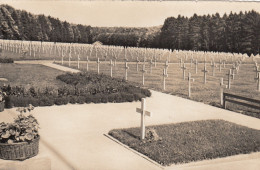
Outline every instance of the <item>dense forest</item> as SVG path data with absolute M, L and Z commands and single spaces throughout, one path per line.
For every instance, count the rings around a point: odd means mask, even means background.
M 42 41 L 63 42 L 74 43 L 92 43 L 96 41 L 99 41 L 107 45 L 113 45 L 139 47 L 165 48 L 172 49 L 210 51 L 237 52 L 251 54 L 251 53 L 255 54 L 259 53 L 260 47 L 260 14 L 254 11 L 235 13 L 225 14 L 221 16 L 217 13 L 213 15 L 209 15 L 199 16 L 195 14 L 190 18 L 179 15 L 177 18 L 173 17 L 167 18 L 162 26 L 143 28 L 117 27 L 94 27 L 78 24 L 72 24 L 50 16 L 38 15 L 34 15 L 28 12 L 15 9 L 8 5 L 0 5 L 0 20 L 1 22 L 0 39 L 12 39 L 23 40 Z

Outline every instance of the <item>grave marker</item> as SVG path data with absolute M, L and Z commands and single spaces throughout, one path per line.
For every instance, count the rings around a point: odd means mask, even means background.
M 152 73 L 152 67 L 153 63 L 152 58 L 149 63 L 150 65 L 150 73 Z
M 125 80 L 127 80 L 127 70 L 130 68 L 127 66 L 127 62 L 125 62 L 125 68 L 124 66 L 125 72 Z
M 109 63 L 110 67 L 110 75 L 112 78 L 112 70 L 114 65 L 112 60 L 110 60 L 110 65 Z
M 185 62 L 183 62 L 183 66 L 181 68 L 183 71 L 183 80 L 185 80 L 185 73 L 186 67 L 185 66 Z
M 78 60 L 77 64 L 78 66 L 78 70 L 80 67 L 80 58 L 79 53 L 77 58 Z
M 257 82 L 257 90 L 260 91 L 260 73 L 258 71 L 258 77 L 255 78 L 255 79 Z
M 220 102 L 222 107 L 223 103 L 223 88 L 227 88 L 227 85 L 224 85 L 223 80 L 223 78 L 220 78 Z
M 88 72 L 89 69 L 89 57 L 87 55 L 87 60 L 86 58 L 87 63 L 86 68 Z
M 165 90 L 165 85 L 166 87 L 165 82 L 167 76 L 168 78 L 168 75 L 166 69 L 164 67 L 163 72 L 163 90 Z
M 97 72 L 99 75 L 99 65 L 101 62 L 100 63 L 99 58 L 97 58 Z
M 167 59 L 164 65 L 164 66 L 166 70 L 166 74 L 167 72 L 167 70 L 169 66 Z
M 197 58 L 195 61 L 195 74 L 197 74 L 198 62 Z
M 232 72 L 231 74 L 232 70 L 230 69 L 228 74 L 225 75 L 228 75 L 228 89 L 232 88 L 231 87 L 231 78 Z
M 145 106 L 145 99 L 143 98 L 142 97 L 141 108 L 136 108 L 136 112 L 140 113 L 141 115 L 141 140 L 145 139 L 145 121 L 144 123 L 145 119 L 145 116 L 147 116 L 151 117 L 152 115 L 152 113 L 148 111 L 144 110 L 146 109 Z
M 206 65 L 206 61 L 204 64 L 204 69 L 201 71 L 204 72 L 204 84 L 206 84 L 206 75 L 208 71 L 207 72 Z
M 212 76 L 215 76 L 215 66 L 216 68 L 215 62 L 211 62 L 212 72 Z
M 136 71 L 138 72 L 139 69 L 138 68 L 140 60 L 139 60 L 137 56 L 136 61 Z
M 194 78 L 191 78 L 191 74 L 189 71 L 188 76 L 188 97 L 191 97 L 191 81 L 195 82 L 194 81 Z

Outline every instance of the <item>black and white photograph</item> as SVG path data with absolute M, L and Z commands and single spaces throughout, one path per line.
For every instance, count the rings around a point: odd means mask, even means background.
M 200 0 L 40 0 L 0 0 L 0 170 L 260 170 L 260 1 L 232 0 L 226 1 Z

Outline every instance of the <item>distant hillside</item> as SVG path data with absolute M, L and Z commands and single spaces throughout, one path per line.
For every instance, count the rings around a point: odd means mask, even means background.
M 7 5 L 0 5 L 0 19 L 1 23 L 0 34 L 0 38 L 5 39 L 11 39 L 26 40 L 77 43 L 92 43 L 96 41 L 99 41 L 106 45 L 130 46 L 135 47 L 145 47 L 160 48 L 203 51 L 214 51 L 243 53 L 252 54 L 250 53 L 257 54 L 260 50 L 260 15 L 257 11 L 241 12 L 238 14 L 232 12 L 228 15 L 226 14 L 222 17 L 217 13 L 213 15 L 207 15 L 199 16 L 196 14 L 189 18 L 180 15 L 176 18 L 172 17 L 167 18 L 162 26 L 149 27 L 145 28 L 125 27 L 94 27 L 78 24 L 72 24 L 50 16 L 38 15 L 34 15 L 25 11 L 17 10 Z
M 31 40 L 36 41 L 68 42 L 81 43 L 92 43 L 96 41 L 100 41 L 104 44 L 114 45 L 133 46 L 140 46 L 138 45 L 146 46 L 147 38 L 150 34 L 155 34 L 160 31 L 160 27 L 144 28 L 135 28 L 113 27 L 95 27 L 87 26 L 79 24 L 77 25 L 66 22 L 50 16 L 39 15 L 35 15 L 27 12 L 23 10 L 17 10 L 8 5 L 0 5 L 0 17 L 1 25 L 0 38 L 3 39 Z

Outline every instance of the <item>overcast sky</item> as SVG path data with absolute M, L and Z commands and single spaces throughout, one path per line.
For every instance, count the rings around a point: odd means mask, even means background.
M 140 27 L 163 25 L 164 21 L 167 17 L 173 16 L 177 17 L 178 15 L 191 16 L 195 13 L 200 15 L 207 14 L 213 14 L 218 12 L 222 15 L 225 13 L 229 14 L 231 10 L 234 12 L 254 10 L 260 13 L 260 2 L 199 2 L 192 1 L 166 2 L 149 2 L 147 1 L 143 2 L 139 1 L 135 2 L 129 1 L 126 2 L 118 1 L 60 1 L 62 0 L 46 1 L 33 0 L 27 1 L 23 0 L 17 1 L 10 0 L 8 1 L 0 0 L 0 4 L 8 4 L 18 9 L 23 9 L 34 14 L 42 14 L 49 15 L 56 18 L 73 23 L 94 26 L 117 26 Z

